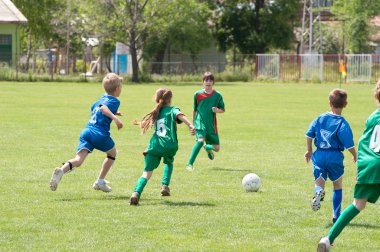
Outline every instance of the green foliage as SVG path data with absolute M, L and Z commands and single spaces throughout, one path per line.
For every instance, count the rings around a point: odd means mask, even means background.
M 92 190 L 91 186 L 98 175 L 101 164 L 105 157 L 104 153 L 95 150 L 80 167 L 64 176 L 56 192 L 49 191 L 49 180 L 54 167 L 74 156 L 79 133 L 89 119 L 90 105 L 104 93 L 99 83 L 24 83 L 0 82 L 0 112 L 1 150 L 0 154 L 1 170 L 0 251 L 245 251 L 315 251 L 318 240 L 331 229 L 332 185 L 329 180 L 326 185 L 327 194 L 318 213 L 310 209 L 314 183 L 310 164 L 306 164 L 303 157 L 305 150 L 305 132 L 312 119 L 328 109 L 327 94 L 338 85 L 298 84 L 217 83 L 214 87 L 222 93 L 226 104 L 226 113 L 217 116 L 222 149 L 211 162 L 202 149 L 196 161 L 194 173 L 187 173 L 184 169 L 194 143 L 194 137 L 189 135 L 187 126 L 178 125 L 179 150 L 175 158 L 170 197 L 161 197 L 160 192 L 163 164 L 156 169 L 142 195 L 139 207 L 129 207 L 128 200 L 143 169 L 143 153 L 151 134 L 141 135 L 139 128 L 131 124 L 131 120 L 141 118 L 155 106 L 152 97 L 156 89 L 168 85 L 173 91 L 173 103 L 191 118 L 193 93 L 202 87 L 199 82 L 175 84 L 169 83 L 125 85 L 120 100 L 124 128 L 118 132 L 113 123 L 110 131 L 119 151 L 116 162 L 107 177 L 114 191 L 108 194 Z M 380 246 L 378 227 L 380 226 L 379 203 L 367 205 L 366 209 L 346 227 L 334 244 L 335 251 L 377 251 Z M 356 143 L 363 130 L 366 118 L 377 107 L 371 97 L 373 85 L 344 85 L 349 95 L 349 103 L 343 114 L 353 130 Z M 344 195 L 342 209 L 351 204 L 356 174 L 355 164 L 351 162 L 349 153 L 345 151 Z M 245 193 L 240 180 L 249 172 L 256 172 L 262 178 L 262 187 L 258 193 Z
M 333 8 L 333 12 L 342 23 L 345 35 L 345 40 L 347 47 L 347 51 L 351 53 L 371 53 L 375 50 L 367 44 L 371 34 L 371 25 L 369 22 L 370 18 L 380 14 L 380 1 L 364 0 L 354 0 L 348 1 L 342 0 L 338 0 L 334 2 Z
M 144 53 L 145 59 L 155 58 L 155 61 L 162 61 L 163 55 L 166 49 L 171 49 L 170 53 L 188 53 L 194 57 L 202 49 L 210 45 L 212 40 L 211 34 L 208 28 L 207 22 L 209 19 L 210 12 L 206 4 L 202 4 L 195 0 L 178 1 L 162 2 L 157 8 L 155 17 L 151 20 L 152 24 L 148 31 L 149 35 L 144 48 Z
M 281 0 L 268 2 L 261 0 L 251 2 L 241 1 L 241 3 L 230 2 L 226 2 L 217 9 L 216 29 L 215 34 L 221 50 L 225 51 L 230 48 L 237 47 L 241 53 L 245 54 L 264 53 L 271 48 L 289 49 L 293 41 L 293 23 L 295 20 L 297 11 L 299 10 L 299 1 L 294 0 L 288 1 Z

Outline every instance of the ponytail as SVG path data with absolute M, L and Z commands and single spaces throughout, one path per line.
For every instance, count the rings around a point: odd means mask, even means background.
M 160 112 L 163 107 L 169 105 L 171 101 L 172 95 L 172 93 L 170 89 L 165 88 L 161 88 L 156 91 L 155 98 L 155 100 L 157 103 L 156 107 L 149 113 L 143 117 L 141 122 L 139 123 L 141 130 L 142 134 L 145 134 L 148 129 L 152 127 L 157 120 Z M 136 121 L 134 124 L 138 124 Z

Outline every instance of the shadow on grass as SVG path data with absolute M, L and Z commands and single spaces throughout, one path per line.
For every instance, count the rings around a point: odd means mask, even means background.
M 243 172 L 241 171 L 248 172 L 252 172 L 251 170 L 245 169 L 234 169 L 222 168 L 218 167 L 215 167 L 211 168 L 212 170 L 221 171 L 236 172 Z
M 129 198 L 128 196 L 114 195 L 103 195 L 99 197 L 95 196 L 91 197 L 77 197 L 69 198 L 57 199 L 57 201 L 70 202 L 80 201 L 84 201 L 91 200 L 91 201 L 96 200 L 121 200 L 128 201 L 129 203 Z
M 351 223 L 347 226 L 354 227 L 363 228 L 361 227 L 372 229 L 380 229 L 380 226 L 379 225 L 365 224 L 355 223 Z M 327 225 L 326 224 L 326 228 L 330 228 L 334 225 L 331 223 Z
M 170 206 L 190 207 L 199 206 L 201 206 L 212 207 L 216 205 L 211 203 L 193 202 L 178 202 L 168 201 L 166 200 L 162 202 L 162 204 Z

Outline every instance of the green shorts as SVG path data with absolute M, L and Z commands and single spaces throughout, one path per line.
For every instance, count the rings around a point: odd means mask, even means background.
M 380 195 L 380 184 L 356 184 L 354 190 L 354 198 L 359 199 L 368 199 L 368 202 L 372 203 L 376 203 Z
M 206 144 L 210 144 L 219 145 L 219 138 L 218 134 L 212 133 L 207 133 L 203 130 L 196 130 L 196 139 L 203 138 L 205 139 Z
M 174 160 L 174 156 L 167 157 L 155 156 L 147 153 L 145 156 L 145 164 L 144 171 L 152 171 L 158 167 L 162 157 L 163 159 L 163 163 L 166 164 L 173 164 Z

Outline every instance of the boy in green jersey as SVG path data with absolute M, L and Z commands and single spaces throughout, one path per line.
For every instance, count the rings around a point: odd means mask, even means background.
M 170 192 L 169 185 L 173 169 L 174 157 L 178 149 L 177 130 L 177 123 L 181 123 L 184 122 L 189 128 L 190 134 L 194 135 L 195 131 L 194 127 L 178 107 L 171 106 L 172 93 L 170 89 L 165 88 L 161 88 L 156 91 L 155 100 L 157 103 L 156 108 L 145 116 L 140 124 L 143 135 L 149 128 L 154 127 L 154 132 L 151 138 L 148 146 L 144 153 L 145 159 L 145 165 L 143 174 L 138 181 L 130 200 L 130 205 L 138 205 L 141 194 L 148 181 L 152 175 L 154 169 L 156 169 L 160 163 L 162 157 L 163 158 L 164 168 L 164 172 L 162 181 L 161 196 L 170 196 Z
M 214 83 L 214 75 L 210 72 L 206 72 L 203 77 L 203 89 L 198 91 L 194 95 L 194 100 L 193 123 L 196 130 L 196 143 L 193 148 L 190 158 L 186 166 L 186 171 L 193 171 L 194 169 L 193 165 L 198 154 L 203 145 L 207 153 L 210 160 L 214 160 L 214 151 L 217 152 L 220 150 L 220 146 L 218 133 L 216 113 L 225 113 L 225 107 L 221 93 L 213 89 Z
M 353 218 L 359 214 L 365 207 L 367 202 L 374 203 L 377 201 L 380 195 L 380 109 L 376 109 L 369 117 L 366 122 L 365 129 L 359 141 L 357 165 L 357 181 L 354 190 L 354 202 L 344 210 L 331 229 L 327 237 L 323 237 L 318 244 L 318 251 L 320 252 L 329 251 L 334 241 Z M 375 99 L 380 103 L 380 79 L 377 83 L 374 94 Z

